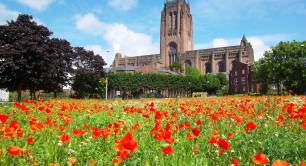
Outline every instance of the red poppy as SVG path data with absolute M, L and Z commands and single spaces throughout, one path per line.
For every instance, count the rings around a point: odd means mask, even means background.
M 228 140 L 229 139 L 233 138 L 234 134 L 232 133 L 228 133 L 227 136 Z
M 300 161 L 300 165 L 298 166 L 306 166 L 306 162 L 302 161 Z
M 114 158 L 112 160 L 113 164 L 114 164 L 118 165 L 122 163 L 122 159 L 119 157 Z
M 199 118 L 196 122 L 196 123 L 198 126 L 202 125 L 202 122 Z
M 117 156 L 121 158 L 123 161 L 125 158 L 129 158 L 130 156 L 128 152 L 126 151 L 118 151 L 117 154 Z
M 0 115 L 0 121 L 3 123 L 1 124 L 5 124 L 9 117 L 8 115 Z
M 17 130 L 19 128 L 18 123 L 17 121 L 13 120 L 13 122 L 12 120 L 9 126 L 9 127 L 15 129 L 13 130 Z
M 244 126 L 245 132 L 247 132 L 247 133 L 256 129 L 257 127 L 256 123 L 254 122 L 248 122 L 250 123 L 246 124 L 245 128 Z
M 219 121 L 220 120 L 219 117 L 218 117 L 214 115 L 210 115 L 210 118 L 214 121 Z
M 218 145 L 225 150 L 229 150 L 230 149 L 230 145 L 225 139 L 221 138 L 219 138 L 218 141 Z
M 207 140 L 207 144 L 211 144 L 215 147 L 216 147 L 219 145 L 217 144 L 218 140 L 214 137 L 210 137 L 208 141 Z
M 14 156 L 18 156 L 23 155 L 27 152 L 23 150 L 18 147 L 14 146 L 10 146 L 7 148 L 7 152 L 11 155 Z
M 171 133 L 167 131 L 164 131 L 164 139 L 166 143 L 170 144 L 174 142 L 175 141 L 173 137 L 172 139 Z
M 231 166 L 238 166 L 238 160 L 234 158 L 232 158 L 231 162 Z
M 285 161 L 281 160 L 277 160 L 273 162 L 271 166 L 290 166 L 290 164 Z
M 80 129 L 81 130 L 75 129 L 71 130 L 73 131 L 73 134 L 75 137 L 82 136 L 86 135 L 88 133 L 84 130 Z
M 258 153 L 254 155 L 252 159 L 252 162 L 257 165 L 267 164 L 268 163 L 268 159 L 264 154 Z
M 28 137 L 26 141 L 27 141 L 28 144 L 33 144 L 34 142 L 34 140 L 32 136 L 31 136 L 29 137 Z
M 192 130 L 193 134 L 197 137 L 200 136 L 200 132 L 197 127 L 193 127 Z
M 306 120 L 303 120 L 301 123 L 302 128 L 306 130 Z
M 285 118 L 284 117 L 280 115 L 278 118 L 278 119 L 280 122 L 284 122 L 285 120 Z
M 172 154 L 174 150 L 173 149 L 170 145 L 169 146 L 162 148 L 161 151 L 167 155 L 171 154 L 171 152 Z
M 193 140 L 194 139 L 194 135 L 192 133 L 188 133 L 187 136 L 188 140 Z
M 60 135 L 60 139 L 59 137 L 61 143 L 63 144 L 66 143 L 70 142 L 70 135 L 69 134 L 65 134 L 61 136 Z
M 189 121 L 188 123 L 187 121 L 183 124 L 185 125 L 185 129 L 188 130 L 190 127 Z
M 116 140 L 115 149 L 116 147 L 117 151 L 130 150 L 128 151 L 133 152 L 135 151 L 137 147 L 137 143 L 136 140 L 135 140 L 130 132 L 128 132 L 123 138 Z
M 197 145 L 196 144 L 193 148 L 193 152 L 195 155 L 198 151 L 199 150 Z

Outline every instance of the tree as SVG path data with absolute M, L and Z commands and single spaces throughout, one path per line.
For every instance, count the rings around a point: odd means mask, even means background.
M 265 52 L 264 57 L 260 60 L 254 64 L 253 63 L 252 69 L 258 82 L 265 85 L 274 84 L 277 86 L 278 94 L 281 94 L 283 87 L 288 90 L 292 90 L 295 94 L 303 94 L 306 90 L 306 70 L 305 63 L 306 54 L 302 55 L 304 48 L 300 46 L 304 43 L 305 46 L 306 42 L 300 42 L 294 41 L 292 42 L 280 42 L 277 46 L 273 47 L 271 51 Z
M 49 37 L 53 34 L 46 27 L 39 25 L 33 20 L 32 16 L 26 15 L 19 15 L 16 21 L 11 21 L 4 25 L 0 26 L 0 58 L 1 62 L 0 71 L 0 88 L 6 88 L 11 91 L 18 90 L 18 100 L 21 100 L 21 91 L 28 89 L 31 91 L 31 95 L 36 90 L 40 89 L 43 84 L 45 80 L 43 75 L 48 72 L 50 67 L 52 67 L 52 60 L 51 55 L 47 54 L 48 50 L 48 43 Z
M 72 73 L 73 75 L 73 62 L 75 58 L 75 54 L 74 54 L 69 42 L 65 40 L 61 39 L 54 38 L 50 40 L 49 41 L 49 49 L 48 54 L 52 56 L 52 66 L 49 67 L 49 72 L 44 74 L 45 78 L 44 79 L 45 83 L 43 89 L 50 92 L 54 92 L 54 97 L 56 97 L 56 93 L 62 91 L 63 86 L 65 86 L 69 85 L 71 78 Z
M 88 51 L 83 48 L 79 47 L 75 47 L 77 48 L 74 48 L 74 53 L 76 58 L 74 62 L 75 72 L 72 87 L 74 91 L 75 89 L 76 95 L 76 97 L 80 98 L 89 97 L 97 97 L 102 95 L 103 90 L 101 90 L 100 85 L 101 85 L 100 80 L 104 75 L 105 73 L 103 67 L 106 64 L 103 59 L 100 55 L 95 55 L 92 51 Z
M 175 62 L 173 63 L 169 66 L 171 71 L 180 72 L 184 71 L 183 70 L 182 64 L 179 63 L 179 62 Z
M 186 67 L 186 72 L 184 73 L 188 76 L 199 77 L 202 75 L 200 71 L 196 68 L 192 67 Z

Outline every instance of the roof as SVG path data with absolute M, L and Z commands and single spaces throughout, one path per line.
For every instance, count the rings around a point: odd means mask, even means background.
M 114 71 L 135 71 L 137 67 L 133 66 L 118 66 L 116 67 L 112 67 L 111 70 Z

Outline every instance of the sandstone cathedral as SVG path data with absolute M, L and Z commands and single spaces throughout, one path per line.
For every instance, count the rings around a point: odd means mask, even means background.
M 252 45 L 247 40 L 245 36 L 243 36 L 240 45 L 225 47 L 204 49 L 194 50 L 193 35 L 193 22 L 189 3 L 184 0 L 167 0 L 164 5 L 161 15 L 160 38 L 160 54 L 156 54 L 139 56 L 123 56 L 119 53 L 116 54 L 112 66 L 112 70 L 116 72 L 165 72 L 170 71 L 171 66 L 179 63 L 183 70 L 188 66 L 196 68 L 203 74 L 213 73 L 211 74 L 223 73 L 228 76 L 232 68 L 233 62 L 252 63 L 254 60 L 254 55 Z

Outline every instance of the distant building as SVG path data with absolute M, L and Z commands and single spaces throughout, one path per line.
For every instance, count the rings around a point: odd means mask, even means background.
M 160 44 L 160 54 L 137 56 L 123 56 L 119 53 L 116 54 L 112 65 L 113 71 L 124 72 L 148 72 L 169 71 L 172 64 L 176 63 L 180 63 L 184 69 L 188 66 L 191 66 L 198 69 L 203 74 L 213 73 L 211 74 L 223 73 L 228 76 L 230 71 L 232 70 L 232 63 L 235 61 L 246 63 L 250 63 L 254 61 L 254 55 L 252 45 L 247 40 L 244 35 L 239 45 L 225 47 L 194 50 L 193 37 L 193 23 L 189 3 L 184 0 L 167 0 L 164 5 L 161 15 Z
M 0 102 L 8 102 L 9 100 L 9 92 L 5 91 L 7 90 L 1 89 L 0 90 Z
M 238 61 L 234 61 L 232 65 L 233 65 L 231 72 L 230 70 L 229 79 L 229 93 L 232 94 L 241 94 L 254 93 L 258 91 L 258 86 L 253 76 L 252 75 L 251 68 L 250 64 L 246 63 L 243 63 Z

